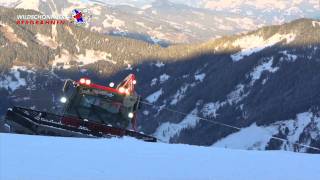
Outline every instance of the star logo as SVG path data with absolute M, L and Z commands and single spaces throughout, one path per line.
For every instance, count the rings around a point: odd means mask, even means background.
M 86 9 L 75 9 L 73 10 L 72 11 L 70 17 L 70 22 L 75 24 L 76 25 L 83 25 L 88 23 L 88 22 L 91 18 L 91 16 L 88 10 Z

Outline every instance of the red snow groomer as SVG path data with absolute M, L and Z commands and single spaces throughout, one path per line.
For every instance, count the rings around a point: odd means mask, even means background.
M 140 100 L 140 96 L 136 93 L 135 88 L 137 82 L 134 75 L 130 73 L 119 85 L 115 87 L 114 83 L 110 83 L 109 87 L 95 84 L 88 78 L 82 78 L 78 81 L 66 80 L 63 87 L 64 96 L 61 98 L 61 102 L 65 104 L 62 115 L 59 115 L 47 112 L 34 110 L 21 107 L 16 107 L 10 108 L 7 112 L 5 120 L 10 127 L 10 132 L 33 134 L 60 136 L 91 137 L 115 137 L 129 136 L 146 141 L 157 142 L 157 138 L 140 133 L 136 131 L 136 113 L 139 107 Z M 130 126 L 132 130 L 129 130 Z

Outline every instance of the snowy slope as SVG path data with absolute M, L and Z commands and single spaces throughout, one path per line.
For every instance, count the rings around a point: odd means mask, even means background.
M 298 180 L 307 179 L 319 179 L 320 175 L 319 171 L 320 155 L 305 154 L 277 151 L 263 152 L 255 151 L 233 150 L 184 145 L 172 145 L 160 143 L 147 143 L 128 138 L 122 139 L 93 139 L 71 138 L 64 138 L 33 136 L 8 134 L 0 134 L 0 179 L 4 179 L 8 180 L 21 178 L 26 179 L 40 180 L 44 179 L 48 180 L 65 179 L 71 180 L 92 179 L 96 180 L 105 179 L 216 179 L 224 180 L 233 179 L 257 179 L 261 180 L 282 179 Z
M 268 126 L 257 126 L 255 123 L 248 127 L 242 129 L 238 132 L 232 134 L 216 142 L 213 146 L 217 147 L 221 147 L 241 149 L 251 149 L 262 150 L 267 147 L 272 135 L 277 133 L 277 131 L 283 132 L 286 131 L 287 133 L 287 139 L 291 142 L 299 142 L 300 137 L 302 133 L 308 129 L 308 125 L 313 124 L 320 127 L 320 117 L 314 117 L 311 112 L 306 112 L 298 114 L 296 118 L 284 121 L 280 121 L 272 124 Z M 298 148 L 294 145 L 289 143 L 283 143 L 280 149 L 293 151 Z M 314 138 L 318 136 L 318 131 L 310 131 L 310 136 Z M 306 152 L 306 148 L 302 147 L 297 147 L 300 149 L 299 152 Z M 308 140 L 301 143 L 309 144 Z

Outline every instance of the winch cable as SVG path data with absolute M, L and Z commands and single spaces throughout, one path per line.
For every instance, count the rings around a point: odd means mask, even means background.
M 282 141 L 282 142 L 290 144 L 295 145 L 302 147 L 309 148 L 320 152 L 320 148 L 318 147 L 316 147 L 305 144 L 293 142 L 290 142 L 289 140 L 271 135 L 270 138 L 275 140 Z M 222 126 L 231 128 L 239 131 L 239 130 L 243 129 L 242 128 L 232 125 L 224 123 L 214 120 L 202 117 L 195 115 L 193 116 L 197 118 L 200 120 L 214 124 Z M 183 112 L 179 111 L 174 109 L 165 107 L 161 107 L 162 108 L 162 109 L 175 113 L 180 114 L 184 116 L 188 116 L 190 114 Z M 160 108 L 160 107 L 161 106 L 156 105 L 152 103 L 150 103 L 146 101 L 139 101 L 142 103 L 146 105 L 147 105 Z M 271 134 L 273 134 L 273 133 L 265 129 L 262 130 L 264 130 Z
M 289 141 L 289 140 L 271 135 L 270 138 L 275 140 L 282 141 L 282 142 L 290 144 L 295 145 L 302 147 L 309 148 L 320 152 L 320 148 L 318 147 L 311 146 L 306 144 L 298 143 Z M 195 115 L 193 116 L 197 118 L 200 120 L 217 125 L 218 125 L 231 128 L 240 131 L 242 128 L 232 125 L 220 122 L 215 120 L 202 117 Z M 182 112 L 174 109 L 165 107 L 161 107 L 161 108 L 165 110 L 169 111 L 173 113 L 179 114 L 184 116 L 188 116 L 190 114 L 188 113 Z M 149 102 L 141 100 L 140 103 L 151 106 L 160 108 L 159 106 Z M 265 129 L 262 129 L 265 131 L 271 134 L 273 134 L 273 132 L 271 132 Z M 13 105 L 13 102 L 11 101 L 10 100 L 10 104 Z M 32 98 L 33 101 L 38 98 Z M 164 141 L 159 140 L 162 142 Z

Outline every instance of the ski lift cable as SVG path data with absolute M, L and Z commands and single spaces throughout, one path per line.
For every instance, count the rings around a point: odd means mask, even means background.
M 312 146 L 305 144 L 293 142 L 290 142 L 289 140 L 271 135 L 271 137 L 269 138 L 276 140 L 281 141 L 285 143 L 290 143 L 288 144 L 296 145 L 302 147 L 309 148 L 320 152 L 320 148 Z M 206 118 L 201 117 L 196 115 L 193 116 L 197 117 L 200 120 L 208 122 L 214 124 L 231 128 L 239 131 L 239 130 L 243 129 L 242 128 L 228 124 L 224 123 L 214 120 Z M 171 112 L 183 115 L 184 116 L 188 116 L 189 114 L 184 112 L 178 111 L 174 109 L 165 107 L 162 107 L 162 109 L 164 109 Z M 141 103 L 152 106 L 161 108 L 159 106 L 155 105 L 155 104 L 144 101 L 140 101 Z M 271 134 L 273 133 L 269 131 L 264 129 L 266 131 Z

